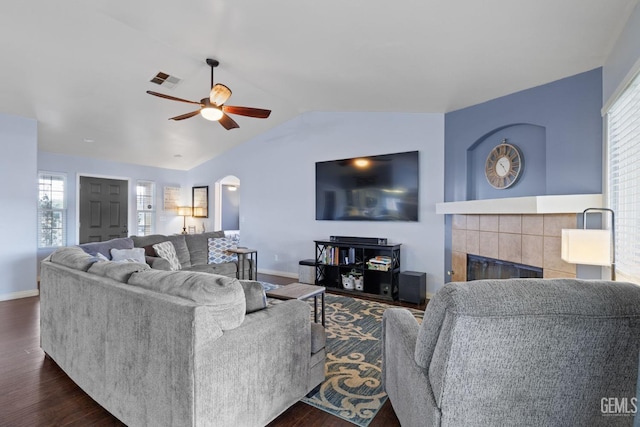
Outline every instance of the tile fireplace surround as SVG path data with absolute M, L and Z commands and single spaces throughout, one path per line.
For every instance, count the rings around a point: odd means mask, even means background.
M 561 229 L 566 228 L 577 228 L 577 214 L 569 214 L 522 214 L 470 215 L 457 214 L 452 216 L 452 281 L 466 281 L 467 261 L 467 253 L 542 268 L 544 278 L 576 278 L 576 265 L 561 261 Z

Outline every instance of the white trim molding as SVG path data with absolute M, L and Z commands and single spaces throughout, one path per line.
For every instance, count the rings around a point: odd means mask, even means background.
M 576 195 L 556 195 L 521 197 L 450 202 L 436 203 L 436 214 L 547 214 L 570 213 L 579 213 L 583 211 L 587 208 L 598 208 L 603 207 L 603 201 L 602 194 L 580 194 Z
M 630 69 L 622 80 L 618 85 L 616 89 L 609 98 L 603 105 L 601 111 L 601 115 L 604 117 L 612 106 L 626 89 L 640 71 L 640 59 L 638 59 Z
M 297 272 L 296 273 L 288 272 L 273 270 L 262 269 L 258 269 L 258 273 L 263 274 L 279 276 L 296 279 L 297 281 L 299 278 L 299 276 Z
M 36 296 L 39 296 L 39 292 L 38 288 L 33 290 L 23 291 L 4 294 L 0 294 L 0 301 L 5 301 L 24 298 Z

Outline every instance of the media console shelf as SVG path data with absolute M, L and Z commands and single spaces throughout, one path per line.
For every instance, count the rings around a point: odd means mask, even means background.
M 400 250 L 401 244 L 389 245 L 347 243 L 325 240 L 315 240 L 316 252 L 315 265 L 316 273 L 315 284 L 321 286 L 348 294 L 361 295 L 365 294 L 377 298 L 388 300 L 396 300 L 398 296 L 398 288 L 400 268 Z M 353 271 L 362 276 L 363 282 L 363 290 L 351 290 L 343 288 L 342 275 L 351 273 Z M 390 261 L 387 270 L 372 269 L 367 263 L 377 257 L 387 257 Z

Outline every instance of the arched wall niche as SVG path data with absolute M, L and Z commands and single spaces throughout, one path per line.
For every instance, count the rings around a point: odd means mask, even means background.
M 541 195 L 546 194 L 546 148 L 547 134 L 545 126 L 527 123 L 515 123 L 498 127 L 483 135 L 472 143 L 467 150 L 467 185 L 466 200 L 474 200 Z M 491 150 L 497 145 L 501 143 L 504 138 L 508 143 L 516 146 L 520 151 L 524 160 L 522 171 L 516 183 L 507 189 L 499 190 L 489 185 L 485 176 L 485 162 Z

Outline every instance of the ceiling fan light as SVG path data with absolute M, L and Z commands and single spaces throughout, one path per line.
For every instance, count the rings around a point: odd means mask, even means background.
M 223 114 L 222 110 L 218 108 L 212 107 L 205 107 L 200 110 L 200 113 L 202 116 L 204 118 L 211 121 L 218 121 L 222 118 Z

